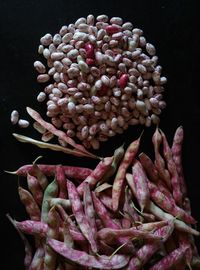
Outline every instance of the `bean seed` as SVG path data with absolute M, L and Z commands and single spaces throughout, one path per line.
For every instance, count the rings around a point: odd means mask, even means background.
M 75 32 L 73 36 L 73 39 L 76 41 L 87 41 L 88 37 L 88 34 L 87 34 L 83 32 Z
M 94 111 L 94 106 L 91 104 L 85 104 L 83 107 L 84 111 L 88 114 L 92 114 Z
M 164 101 L 159 101 L 159 108 L 162 109 L 166 108 L 166 102 Z
M 83 23 L 85 24 L 86 23 L 86 19 L 83 17 L 80 18 L 76 21 L 74 25 L 75 25 L 75 26 L 77 29 L 79 25 Z
M 78 64 L 79 68 L 82 72 L 87 73 L 89 72 L 89 68 L 87 64 L 83 61 L 79 61 Z
M 50 52 L 49 49 L 45 48 L 43 51 L 43 55 L 47 60 L 50 56 Z
M 143 74 L 145 74 L 147 71 L 145 66 L 141 64 L 138 64 L 137 67 L 138 71 Z
M 49 81 L 50 77 L 48 74 L 41 74 L 37 76 L 37 81 L 40 83 L 44 83 L 48 81 Z
M 104 75 L 101 77 L 101 79 L 102 83 L 107 86 L 109 87 L 110 85 L 110 80 L 108 76 Z
M 103 62 L 104 57 L 103 57 L 102 53 L 101 53 L 97 51 L 95 54 L 95 58 L 97 62 L 98 65 L 101 65 Z
M 65 24 L 64 26 L 62 26 L 59 32 L 60 35 L 63 36 L 68 32 L 68 28 Z
M 123 30 L 132 30 L 133 26 L 131 22 L 127 22 L 123 24 L 122 27 Z
M 112 39 L 117 40 L 117 41 L 123 39 L 121 38 L 125 35 L 121 32 L 117 32 L 119 33 L 116 33 L 112 35 Z M 117 42 L 117 44 L 118 44 L 118 43 Z
M 19 118 L 19 114 L 17 110 L 13 110 L 11 114 L 11 115 L 10 119 L 12 124 L 14 125 L 18 123 Z
M 153 123 L 154 124 L 159 124 L 160 120 L 158 116 L 154 114 L 151 115 L 151 119 Z
M 79 31 L 83 32 L 88 33 L 89 26 L 85 23 L 82 23 L 78 25 L 78 27 Z
M 72 39 L 73 35 L 72 33 L 66 33 L 62 38 L 62 42 L 66 43 L 70 43 L 68 42 Z
M 51 45 L 50 44 L 52 41 L 52 35 L 48 33 L 49 34 L 47 34 L 40 39 L 40 43 L 45 46 Z
M 138 28 L 134 28 L 132 31 L 133 34 L 137 34 L 139 36 L 143 35 L 143 31 L 142 30 Z
M 139 124 L 139 120 L 135 118 L 133 118 L 127 122 L 129 123 L 127 124 L 132 125 L 138 125 Z
M 153 56 L 157 53 L 156 52 L 154 45 L 153 45 L 150 43 L 146 43 L 146 50 L 149 55 Z
M 90 42 L 90 43 L 95 44 L 95 43 L 97 39 L 94 35 L 89 35 L 88 38 Z
M 74 103 L 73 102 L 69 102 L 67 106 L 69 113 L 73 115 L 73 113 L 74 115 L 76 111 L 76 107 Z
M 60 73 L 59 72 L 55 72 L 53 76 L 53 78 L 56 82 L 60 82 Z
M 39 61 L 35 61 L 34 64 L 35 69 L 40 73 L 45 73 L 46 71 L 46 69 L 44 65 Z
M 134 110 L 136 105 L 135 102 L 135 101 L 132 97 L 129 101 L 128 99 L 128 105 L 129 109 Z
M 62 39 L 60 34 L 55 34 L 53 38 L 53 44 L 55 45 L 59 45 L 61 43 Z
M 106 31 L 104 29 L 100 29 L 97 34 L 97 39 L 98 41 L 102 40 L 105 35 L 106 35 Z
M 39 45 L 38 48 L 38 52 L 39 54 L 43 54 L 44 46 L 43 45 Z
M 27 128 L 29 126 L 29 122 L 28 121 L 23 119 L 19 119 L 18 123 L 19 127 L 23 128 Z
M 43 102 L 46 98 L 46 94 L 44 92 L 40 92 L 37 97 L 37 101 L 39 102 Z
M 160 84 L 162 85 L 166 83 L 167 82 L 167 78 L 165 77 L 161 77 L 160 80 Z
M 83 105 L 81 104 L 77 105 L 76 106 L 76 112 L 80 114 L 81 113 L 83 112 Z
M 51 58 L 54 62 L 56 60 L 62 60 L 60 59 L 64 58 L 64 56 L 65 56 L 63 52 L 54 52 L 51 54 Z
M 97 21 L 102 22 L 107 22 L 108 20 L 108 16 L 103 14 L 104 15 L 102 15 L 97 16 L 96 20 L 97 18 Z
M 87 16 L 87 20 L 86 21 L 88 25 L 92 25 L 93 27 L 94 23 L 94 19 L 95 20 L 94 16 L 90 14 L 90 15 Z
M 113 24 L 122 25 L 123 23 L 123 22 L 122 18 L 118 17 L 113 17 L 110 19 L 110 23 Z

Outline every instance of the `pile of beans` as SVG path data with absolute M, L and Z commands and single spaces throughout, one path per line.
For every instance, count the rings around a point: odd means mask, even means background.
M 181 158 L 183 135 L 183 128 L 179 127 L 175 133 L 172 146 L 170 146 L 163 131 L 156 129 L 152 139 L 154 147 L 155 157 L 154 161 L 144 153 L 139 153 L 141 141 L 141 136 L 130 144 L 126 150 L 122 146 L 116 149 L 112 157 L 106 157 L 100 161 L 93 170 L 88 168 L 57 165 L 32 164 L 24 165 L 13 174 L 26 178 L 28 189 L 19 186 L 18 190 L 20 199 L 24 205 L 29 216 L 29 219 L 22 221 L 13 220 L 9 214 L 8 217 L 18 231 L 25 245 L 25 265 L 28 270 L 41 269 L 61 270 L 90 269 L 124 269 L 128 270 L 139 269 L 159 270 L 178 269 L 192 269 L 196 266 L 200 267 L 200 258 L 195 244 L 194 237 L 200 234 L 195 228 L 196 221 L 191 214 L 191 209 L 183 173 Z M 25 234 L 33 235 L 35 246 L 33 250 Z
M 162 67 L 158 64 L 158 59 L 155 48 L 152 44 L 147 42 L 141 29 L 135 28 L 131 22 L 124 22 L 120 17 L 113 17 L 110 19 L 105 15 L 100 15 L 95 18 L 93 15 L 88 15 L 87 18 L 80 18 L 73 24 L 63 25 L 58 34 L 53 35 L 49 34 L 44 35 L 40 40 L 38 51 L 46 60 L 45 65 L 40 61 L 35 61 L 34 66 L 38 73 L 37 80 L 40 83 L 45 83 L 44 91 L 40 92 L 36 98 L 40 102 L 46 100 L 47 106 L 47 116 L 51 118 L 51 122 L 58 128 L 62 128 L 69 137 L 77 137 L 86 148 L 91 148 L 98 149 L 100 141 L 105 141 L 110 137 L 121 134 L 131 125 L 141 124 L 147 126 L 159 123 L 159 116 L 162 110 L 166 105 L 162 94 L 164 90 L 163 86 L 167 81 L 166 77 L 161 76 Z

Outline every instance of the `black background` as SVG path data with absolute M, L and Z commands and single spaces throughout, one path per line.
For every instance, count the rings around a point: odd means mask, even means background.
M 37 103 L 36 98 L 37 94 L 42 88 L 36 81 L 36 74 L 33 68 L 33 62 L 38 59 L 37 50 L 40 37 L 49 32 L 53 34 L 57 33 L 62 25 L 72 23 L 81 16 L 105 14 L 111 16 L 120 16 L 126 21 L 132 21 L 134 26 L 143 29 L 146 39 L 156 46 L 159 62 L 163 67 L 163 73 L 168 79 L 165 95 L 165 99 L 168 105 L 162 115 L 161 127 L 167 135 L 171 144 L 174 131 L 179 125 L 183 125 L 185 133 L 183 156 L 184 170 L 189 192 L 194 217 L 200 221 L 200 193 L 199 184 L 200 178 L 199 173 L 200 133 L 199 129 L 200 125 L 199 87 L 200 71 L 199 64 L 200 60 L 199 49 L 199 12 L 195 1 L 178 0 L 174 1 L 149 1 L 128 1 L 124 0 L 120 1 L 70 1 L 64 0 L 32 1 L 18 0 L 8 1 L 0 0 L 0 99 L 1 103 L 0 108 L 1 129 L 0 133 L 1 165 L 1 185 L 0 206 L 1 245 L 3 249 L 1 264 L 2 269 L 24 269 L 23 262 L 23 246 L 16 232 L 5 217 L 7 212 L 20 221 L 26 217 L 24 209 L 20 203 L 17 192 L 17 178 L 13 176 L 3 173 L 3 169 L 14 170 L 25 163 L 31 163 L 38 155 L 43 155 L 42 162 L 70 164 L 93 167 L 97 162 L 86 159 L 75 159 L 69 156 L 39 149 L 30 145 L 18 143 L 12 136 L 12 131 L 32 136 L 36 134 L 30 126 L 26 131 L 10 125 L 10 114 L 13 109 L 18 109 L 22 117 L 30 120 L 25 111 L 27 105 L 44 112 L 44 107 Z M 106 156 L 112 154 L 115 148 L 125 141 L 126 145 L 138 136 L 143 128 L 140 127 L 132 127 L 126 133 L 119 137 L 112 138 L 108 143 L 104 144 L 98 154 Z M 151 154 L 152 152 L 151 137 L 155 128 L 146 128 L 142 141 L 141 150 Z M 200 249 L 199 238 L 197 244 Z

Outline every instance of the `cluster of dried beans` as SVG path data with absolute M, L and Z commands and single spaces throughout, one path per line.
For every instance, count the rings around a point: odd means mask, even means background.
M 172 147 L 169 147 L 165 134 L 157 128 L 153 136 L 153 142 L 155 153 L 155 159 L 154 163 L 145 153 L 138 154 L 141 138 L 132 142 L 125 151 L 122 145 L 117 149 L 112 157 L 107 157 L 100 161 L 93 170 L 86 168 L 57 165 L 39 165 L 35 163 L 23 166 L 17 170 L 15 174 L 26 177 L 29 191 L 19 186 L 19 196 L 31 219 L 23 221 L 17 221 L 8 216 L 20 235 L 25 245 L 25 265 L 28 270 L 39 269 L 59 270 L 68 269 L 142 269 L 147 266 L 150 270 L 184 269 L 195 266 L 199 266 L 200 260 L 194 241 L 194 236 L 200 236 L 199 232 L 194 228 L 195 220 L 191 215 L 190 203 L 187 193 L 181 163 L 181 149 L 183 138 L 183 130 L 180 126 L 175 133 Z M 31 246 L 24 234 L 33 234 L 35 241 L 35 253 L 33 256 Z
M 109 20 L 108 16 L 102 14 L 96 18 L 91 14 L 86 18 L 79 18 L 74 24 L 70 24 L 61 28 L 58 34 L 53 35 L 49 34 L 44 35 L 40 40 L 41 44 L 38 49 L 39 54 L 47 60 L 45 65 L 40 61 L 35 61 L 34 66 L 39 73 L 36 80 L 41 83 L 48 83 L 42 92 L 41 91 L 36 99 L 40 102 L 46 100 L 47 106 L 47 114 L 55 127 L 60 128 L 65 131 L 68 136 L 78 138 L 86 148 L 91 148 L 98 149 L 101 141 L 105 141 L 110 137 L 120 134 L 131 125 L 143 124 L 150 127 L 151 123 L 158 124 L 161 111 L 166 105 L 162 99 L 163 86 L 166 82 L 166 78 L 161 76 L 162 67 L 158 64 L 158 59 L 155 48 L 152 44 L 147 42 L 141 29 L 135 28 L 131 22 L 124 22 L 120 17 L 113 17 Z

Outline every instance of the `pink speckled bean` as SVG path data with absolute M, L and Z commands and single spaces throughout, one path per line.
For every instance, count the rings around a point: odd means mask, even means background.
M 72 211 L 75 216 L 77 222 L 82 232 L 86 238 L 89 242 L 91 246 L 92 251 L 95 253 L 97 252 L 97 246 L 93 233 L 90 228 L 88 221 L 84 213 L 82 204 L 79 196 L 78 191 L 75 186 L 71 181 L 67 180 L 67 182 L 68 196 L 72 206 Z
M 95 257 L 86 253 L 86 252 L 73 249 L 68 247 L 63 243 L 59 241 L 52 239 L 48 239 L 48 243 L 55 251 L 63 256 L 72 262 L 77 263 L 80 265 L 99 269 L 119 269 L 127 265 L 129 258 L 129 256 L 125 255 L 115 255 L 111 258 L 104 255 L 102 255 L 99 257 Z

